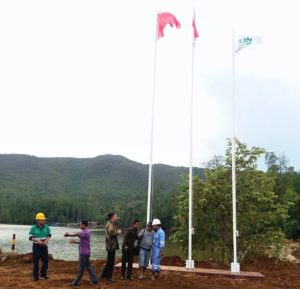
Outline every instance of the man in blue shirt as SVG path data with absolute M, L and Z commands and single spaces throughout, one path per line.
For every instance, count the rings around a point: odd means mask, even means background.
M 150 279 L 154 280 L 159 276 L 160 272 L 160 264 L 161 258 L 163 255 L 163 250 L 165 246 L 165 233 L 162 229 L 161 227 L 161 223 L 159 219 L 154 219 L 152 223 L 153 228 L 154 232 L 152 252 L 152 278 Z

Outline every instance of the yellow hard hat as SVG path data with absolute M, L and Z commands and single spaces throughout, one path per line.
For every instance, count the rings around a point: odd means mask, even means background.
M 46 218 L 44 214 L 44 213 L 39 212 L 39 213 L 36 214 L 36 220 L 45 220 Z

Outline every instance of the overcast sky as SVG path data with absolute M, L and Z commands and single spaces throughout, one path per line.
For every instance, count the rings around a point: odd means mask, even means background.
M 232 30 L 237 35 L 262 36 L 263 42 L 243 50 L 235 57 L 236 95 L 236 136 L 250 146 L 259 146 L 279 154 L 285 154 L 296 169 L 300 170 L 300 155 L 297 150 L 300 146 L 299 130 L 300 87 L 299 82 L 300 52 L 298 1 L 286 0 L 217 1 L 125 0 L 97 1 L 15 1 L 0 1 L 0 97 L 1 103 L 0 126 L 0 153 L 18 153 L 49 157 L 93 157 L 104 154 L 119 154 L 135 161 L 149 163 L 151 112 L 154 77 L 154 63 L 156 58 L 154 137 L 153 162 L 175 165 L 189 165 L 189 113 L 192 77 L 192 30 L 191 21 L 194 7 L 199 35 L 194 52 L 194 141 L 193 164 L 198 167 L 216 154 L 223 154 L 226 147 L 226 138 L 232 137 Z M 166 27 L 164 38 L 158 41 L 155 55 L 156 12 L 172 12 L 182 24 L 180 29 Z

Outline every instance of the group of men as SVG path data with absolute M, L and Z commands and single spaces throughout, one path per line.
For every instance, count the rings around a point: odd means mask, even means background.
M 161 223 L 159 219 L 154 219 L 153 222 L 148 222 L 146 228 L 138 232 L 140 225 L 139 220 L 134 220 L 132 227 L 128 231 L 125 236 L 122 247 L 122 260 L 121 275 L 121 279 L 125 279 L 126 274 L 126 278 L 132 280 L 132 269 L 134 254 L 138 255 L 139 259 L 139 267 L 140 271 L 139 275 L 139 279 L 143 279 L 145 270 L 149 264 L 150 254 L 152 257 L 152 279 L 155 280 L 159 276 L 160 270 L 160 260 L 163 255 L 163 250 L 165 246 L 165 233 L 161 227 Z M 138 246 L 135 247 L 135 241 L 138 240 Z M 127 274 L 125 273 L 127 268 Z M 136 249 L 138 250 L 136 253 Z
M 133 280 L 132 271 L 134 255 L 138 255 L 139 259 L 139 279 L 143 279 L 145 271 L 149 264 L 150 256 L 152 265 L 152 275 L 151 279 L 154 280 L 160 275 L 160 261 L 163 254 L 163 250 L 165 246 L 165 233 L 161 227 L 161 223 L 159 219 L 155 219 L 151 222 L 148 222 L 146 228 L 139 231 L 140 225 L 140 220 L 134 220 L 132 226 L 125 235 L 122 246 L 122 256 L 121 279 L 125 279 Z M 43 213 L 36 213 L 36 224 L 30 228 L 29 238 L 33 243 L 33 280 L 37 281 L 41 278 L 48 279 L 47 271 L 48 267 L 48 242 L 51 237 L 51 231 L 49 226 L 45 222 L 46 218 Z M 78 237 L 79 240 L 70 239 L 70 244 L 79 244 L 79 262 L 77 275 L 71 284 L 73 286 L 78 286 L 86 268 L 92 284 L 98 284 L 99 281 L 90 262 L 90 255 L 91 251 L 90 244 L 90 239 L 91 233 L 88 227 L 88 221 L 82 220 L 80 224 L 81 231 L 76 233 L 65 233 L 64 237 Z M 107 261 L 100 277 L 110 282 L 116 282 L 112 277 L 114 268 L 116 251 L 119 249 L 118 237 L 122 232 L 117 225 L 118 218 L 116 213 L 112 212 L 108 214 L 108 221 L 105 227 L 105 236 L 107 255 Z M 42 266 L 39 270 L 39 260 L 42 259 Z

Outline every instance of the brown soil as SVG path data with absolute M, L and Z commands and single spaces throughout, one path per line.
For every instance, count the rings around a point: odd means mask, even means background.
M 300 259 L 300 248 L 296 249 L 296 250 L 292 252 L 292 255 L 298 259 Z
M 299 242 L 292 244 L 294 245 L 292 251 L 292 253 L 291 254 L 296 258 L 300 260 L 300 240 Z
M 120 280 L 119 275 L 119 271 L 115 269 L 114 277 L 118 282 L 113 284 L 101 280 L 98 285 L 90 285 L 88 274 L 85 273 L 79 288 L 93 288 L 98 289 L 103 288 L 126 288 L 130 289 L 141 288 L 156 288 L 167 289 L 178 288 L 182 289 L 187 288 L 199 289 L 210 288 L 210 289 L 249 288 L 253 289 L 259 288 L 263 289 L 280 288 L 300 288 L 300 263 L 281 262 L 265 258 L 259 258 L 242 265 L 242 271 L 251 271 L 260 272 L 265 275 L 265 279 L 255 280 L 244 280 L 224 278 L 220 276 L 216 277 L 212 277 L 200 276 L 193 273 L 162 272 L 160 277 L 156 281 L 151 280 L 151 272 L 147 271 L 146 278 L 141 281 L 137 278 L 138 272 L 134 270 L 134 280 Z M 77 262 L 54 260 L 49 260 L 49 279 L 35 282 L 31 280 L 32 266 L 30 256 L 14 255 L 7 256 L 6 260 L 0 260 L 0 289 L 44 289 L 71 288 L 69 285 L 75 276 L 77 269 Z M 185 263 L 178 257 L 165 257 L 162 263 L 166 265 L 172 265 L 181 266 Z M 211 262 L 201 262 L 195 266 L 204 268 L 225 269 L 224 265 Z M 92 262 L 97 274 L 99 276 L 106 261 L 98 260 Z M 293 254 L 299 254 L 299 249 L 293 252 Z

